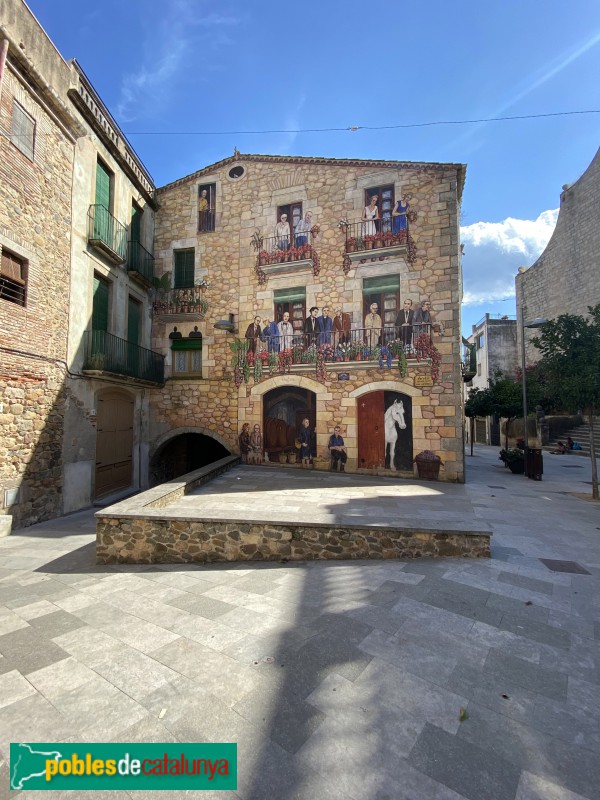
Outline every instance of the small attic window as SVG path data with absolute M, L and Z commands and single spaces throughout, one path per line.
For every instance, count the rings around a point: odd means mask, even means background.
M 231 168 L 228 173 L 229 178 L 233 180 L 238 180 L 244 176 L 245 172 L 245 168 L 240 165 Z

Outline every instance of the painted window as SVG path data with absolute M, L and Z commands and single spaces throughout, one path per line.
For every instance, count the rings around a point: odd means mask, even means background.
M 190 288 L 194 286 L 194 267 L 195 253 L 194 248 L 190 249 L 174 251 L 174 288 Z
M 303 286 L 289 289 L 275 290 L 274 295 L 274 320 L 278 323 L 282 321 L 284 312 L 289 312 L 294 331 L 294 333 L 303 334 L 305 321 L 307 315 L 306 310 L 306 290 Z
M 15 101 L 13 101 L 13 109 L 11 139 L 17 148 L 32 161 L 34 157 L 35 136 L 36 126 L 34 119 Z
M 287 215 L 287 220 L 290 226 L 291 234 L 295 231 L 296 226 L 302 217 L 302 202 L 297 202 L 279 206 L 277 208 L 277 222 L 280 222 L 282 214 Z
M 394 207 L 394 185 L 386 185 L 382 186 L 372 187 L 365 190 L 364 197 L 364 203 L 365 207 L 370 205 L 370 201 L 373 196 L 377 196 L 377 204 L 379 220 L 375 222 L 377 232 L 384 233 L 392 230 L 392 214 Z
M 202 377 L 202 338 L 199 334 L 194 338 L 189 338 L 173 339 L 171 347 L 172 351 L 173 377 Z
M 198 232 L 201 233 L 215 231 L 216 184 L 211 184 L 198 185 Z
M 25 307 L 27 295 L 27 262 L 9 251 L 2 249 L 0 264 L 0 299 Z
M 399 301 L 400 285 L 399 274 L 364 279 L 363 284 L 363 320 L 370 312 L 370 307 L 372 303 L 377 303 L 378 309 L 377 313 L 381 316 L 384 327 L 394 327 L 399 307 Z

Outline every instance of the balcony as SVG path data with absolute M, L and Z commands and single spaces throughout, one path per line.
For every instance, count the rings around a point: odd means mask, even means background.
M 367 222 L 346 223 L 346 235 L 345 247 L 346 259 L 345 266 L 349 267 L 352 263 L 378 260 L 396 256 L 404 256 L 408 262 L 412 264 L 416 256 L 416 247 L 410 233 L 408 216 L 400 215 L 394 218 Z
M 91 205 L 88 212 L 88 243 L 114 263 L 121 264 L 126 261 L 127 241 L 127 231 L 125 226 L 121 223 L 102 205 Z
M 262 243 L 257 256 L 257 269 L 267 276 L 288 273 L 298 272 L 318 269 L 318 257 L 313 246 L 313 232 L 308 231 L 304 233 L 289 237 L 272 237 L 260 239 Z
M 199 286 L 184 288 L 178 288 L 167 290 L 159 289 L 153 306 L 154 315 L 157 319 L 164 322 L 170 322 L 199 321 L 203 320 L 208 309 L 208 303 L 203 295 L 203 287 Z
M 151 287 L 154 274 L 154 257 L 141 245 L 139 241 L 131 240 L 129 244 L 127 256 L 127 269 L 129 274 L 135 279 L 147 288 Z
M 160 385 L 164 384 L 164 356 L 160 354 L 115 336 L 104 331 L 94 330 L 84 332 L 84 361 L 82 369 L 85 373 L 98 372 L 108 376 L 125 377 L 138 381 Z

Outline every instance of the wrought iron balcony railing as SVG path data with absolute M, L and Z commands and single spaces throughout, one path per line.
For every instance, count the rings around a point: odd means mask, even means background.
M 391 248 L 408 247 L 410 239 L 409 232 L 409 223 L 406 215 L 385 219 L 362 222 L 348 223 L 346 227 L 346 252 L 350 253 Z
M 263 238 L 261 247 L 258 253 L 257 260 L 258 266 L 262 267 L 275 264 L 282 264 L 288 262 L 295 262 L 313 259 L 313 235 L 309 230 L 303 233 L 293 234 L 290 236 Z
M 116 263 L 122 263 L 126 260 L 127 244 L 127 228 L 121 223 L 102 205 L 90 205 L 88 213 L 88 242 L 101 251 Z
M 215 210 L 208 209 L 198 212 L 198 233 L 209 232 L 213 232 L 215 229 Z
M 84 357 L 83 370 L 95 370 L 147 381 L 159 384 L 164 384 L 164 356 L 106 332 L 98 330 L 84 332 Z
M 141 277 L 149 286 L 154 276 L 154 257 L 137 241 L 132 239 L 129 243 L 127 258 L 127 268 L 129 272 L 134 273 Z
M 208 303 L 204 296 L 203 287 L 197 286 L 186 288 L 177 288 L 168 290 L 162 289 L 157 290 L 157 295 L 153 307 L 154 314 L 158 316 L 164 316 L 171 318 L 180 315 L 188 316 L 190 318 L 203 319 L 208 308 Z

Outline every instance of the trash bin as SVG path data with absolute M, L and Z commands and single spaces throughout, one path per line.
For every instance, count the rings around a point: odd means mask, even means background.
M 527 476 L 529 479 L 542 481 L 543 463 L 542 448 L 537 448 L 527 447 Z

